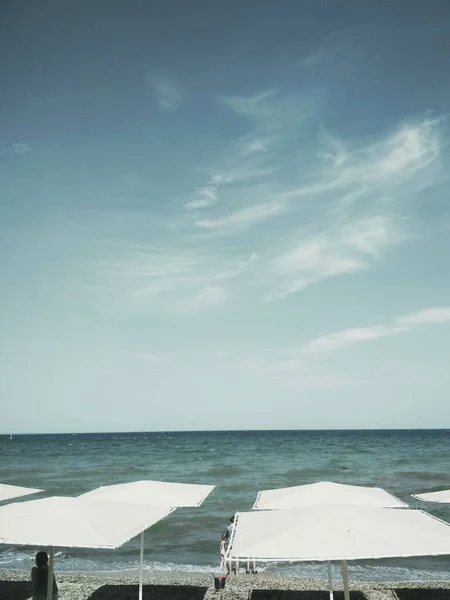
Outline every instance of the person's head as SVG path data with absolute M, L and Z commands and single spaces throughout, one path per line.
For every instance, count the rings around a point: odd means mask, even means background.
M 222 536 L 222 540 L 224 540 L 224 542 L 227 538 L 227 537 L 226 533 L 223 533 Z
M 230 523 L 233 524 L 235 519 L 235 518 L 236 517 L 232 516 L 230 518 Z
M 46 552 L 44 551 L 38 551 L 36 555 L 36 559 L 35 557 L 37 567 L 42 567 L 48 563 L 48 556 Z

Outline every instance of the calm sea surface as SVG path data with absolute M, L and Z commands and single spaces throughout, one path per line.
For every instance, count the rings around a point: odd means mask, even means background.
M 324 481 L 383 487 L 413 507 L 418 506 L 446 521 L 450 521 L 450 505 L 416 502 L 409 494 L 450 488 L 450 430 L 384 431 L 269 431 L 32 435 L 0 436 L 0 482 L 45 489 L 44 495 L 77 495 L 102 485 L 149 479 L 216 485 L 215 489 L 200 508 L 178 509 L 146 534 L 145 569 L 211 570 L 217 566 L 220 536 L 232 513 L 251 509 L 258 490 Z M 432 558 L 370 561 L 349 564 L 352 579 L 391 580 L 438 578 L 450 579 L 450 558 Z M 118 570 L 138 568 L 140 542 L 138 538 L 115 551 L 62 550 L 58 553 L 57 570 Z M 35 549 L 0 545 L 0 568 L 31 568 Z M 326 576 L 325 566 L 318 564 L 261 567 L 271 571 L 280 570 L 296 575 Z

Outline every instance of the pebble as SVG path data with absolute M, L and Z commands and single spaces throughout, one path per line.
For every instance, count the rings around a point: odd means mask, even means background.
M 144 585 L 158 585 L 158 591 L 152 590 L 152 600 L 159 600 L 163 598 L 173 600 L 184 600 L 190 597 L 186 587 L 202 587 L 205 591 L 200 596 L 206 600 L 217 597 L 221 600 L 248 600 L 251 590 L 318 590 L 328 591 L 328 584 L 327 580 L 307 578 L 296 578 L 274 573 L 269 574 L 261 573 L 255 575 L 242 573 L 238 576 L 232 574 L 227 577 L 225 588 L 220 594 L 215 592 L 213 573 L 195 572 L 156 571 L 144 573 Z M 61 573 L 55 572 L 59 590 L 58 600 L 128 600 L 137 593 L 138 573 L 128 571 L 119 573 Z M 442 581 L 379 583 L 359 582 L 353 581 L 350 589 L 362 591 L 367 600 L 391 600 L 396 597 L 391 590 L 395 588 L 420 589 L 424 588 L 441 589 L 450 589 L 450 581 Z M 15 570 L 0 570 L 0 590 L 13 589 L 13 585 L 6 582 L 30 582 L 30 572 Z M 334 581 L 334 591 L 342 591 L 342 581 Z M 168 595 L 159 586 L 172 586 Z M 4 592 L 1 597 L 10 600 L 16 600 L 13 595 L 9 596 Z M 133 593 L 130 597 L 130 589 L 122 586 L 133 585 Z M 108 589 L 108 598 L 104 593 Z M 275 592 L 271 597 L 276 599 Z

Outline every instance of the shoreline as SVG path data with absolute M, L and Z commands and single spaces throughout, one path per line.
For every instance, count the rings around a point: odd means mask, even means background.
M 88 573 L 80 572 L 55 572 L 59 589 L 59 600 L 89 600 L 93 599 L 126 600 L 137 597 L 139 575 L 136 571 Z M 155 599 L 178 600 L 194 598 L 210 598 L 215 596 L 213 573 L 173 571 L 146 571 L 143 576 L 144 587 L 150 586 L 150 590 L 143 595 Z M 273 598 L 282 597 L 284 591 L 307 591 L 328 592 L 328 580 L 316 578 L 296 578 L 277 573 L 249 575 L 242 573 L 228 576 L 225 588 L 221 596 L 233 600 L 247 600 L 253 590 L 271 590 Z M 391 590 L 397 589 L 420 590 L 434 590 L 445 589 L 450 591 L 450 581 L 442 580 L 394 582 L 366 582 L 350 580 L 350 590 L 362 592 L 367 600 L 390 600 L 393 596 Z M 23 600 L 30 584 L 30 573 L 24 570 L 2 569 L 0 573 L 0 598 L 7 600 Z M 343 590 L 342 579 L 336 578 L 333 582 L 333 590 L 339 593 Z

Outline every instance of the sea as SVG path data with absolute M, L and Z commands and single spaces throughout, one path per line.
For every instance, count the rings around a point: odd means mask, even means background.
M 149 570 L 164 570 L 212 572 L 218 569 L 220 537 L 235 511 L 250 511 L 260 490 L 327 481 L 357 485 L 382 487 L 414 508 L 422 509 L 450 523 L 450 504 L 423 503 L 412 498 L 411 494 L 450 488 L 450 429 L 443 430 L 246 431 L 158 432 L 110 433 L 0 436 L 0 482 L 42 489 L 46 491 L 26 499 L 55 495 L 76 496 L 100 486 L 146 479 L 216 485 L 201 507 L 178 509 L 150 529 L 145 536 L 144 569 Z M 400 581 L 450 579 L 450 557 L 416 558 L 349 562 L 350 577 L 355 580 L 382 581 Z M 127 571 L 139 568 L 140 537 L 115 550 L 60 549 L 56 556 L 56 571 Z M 36 548 L 0 545 L 0 569 L 31 569 Z M 257 570 L 299 576 L 327 578 L 326 566 L 320 563 L 302 564 L 280 564 L 259 564 Z M 332 564 L 333 576 L 340 577 L 340 564 Z

